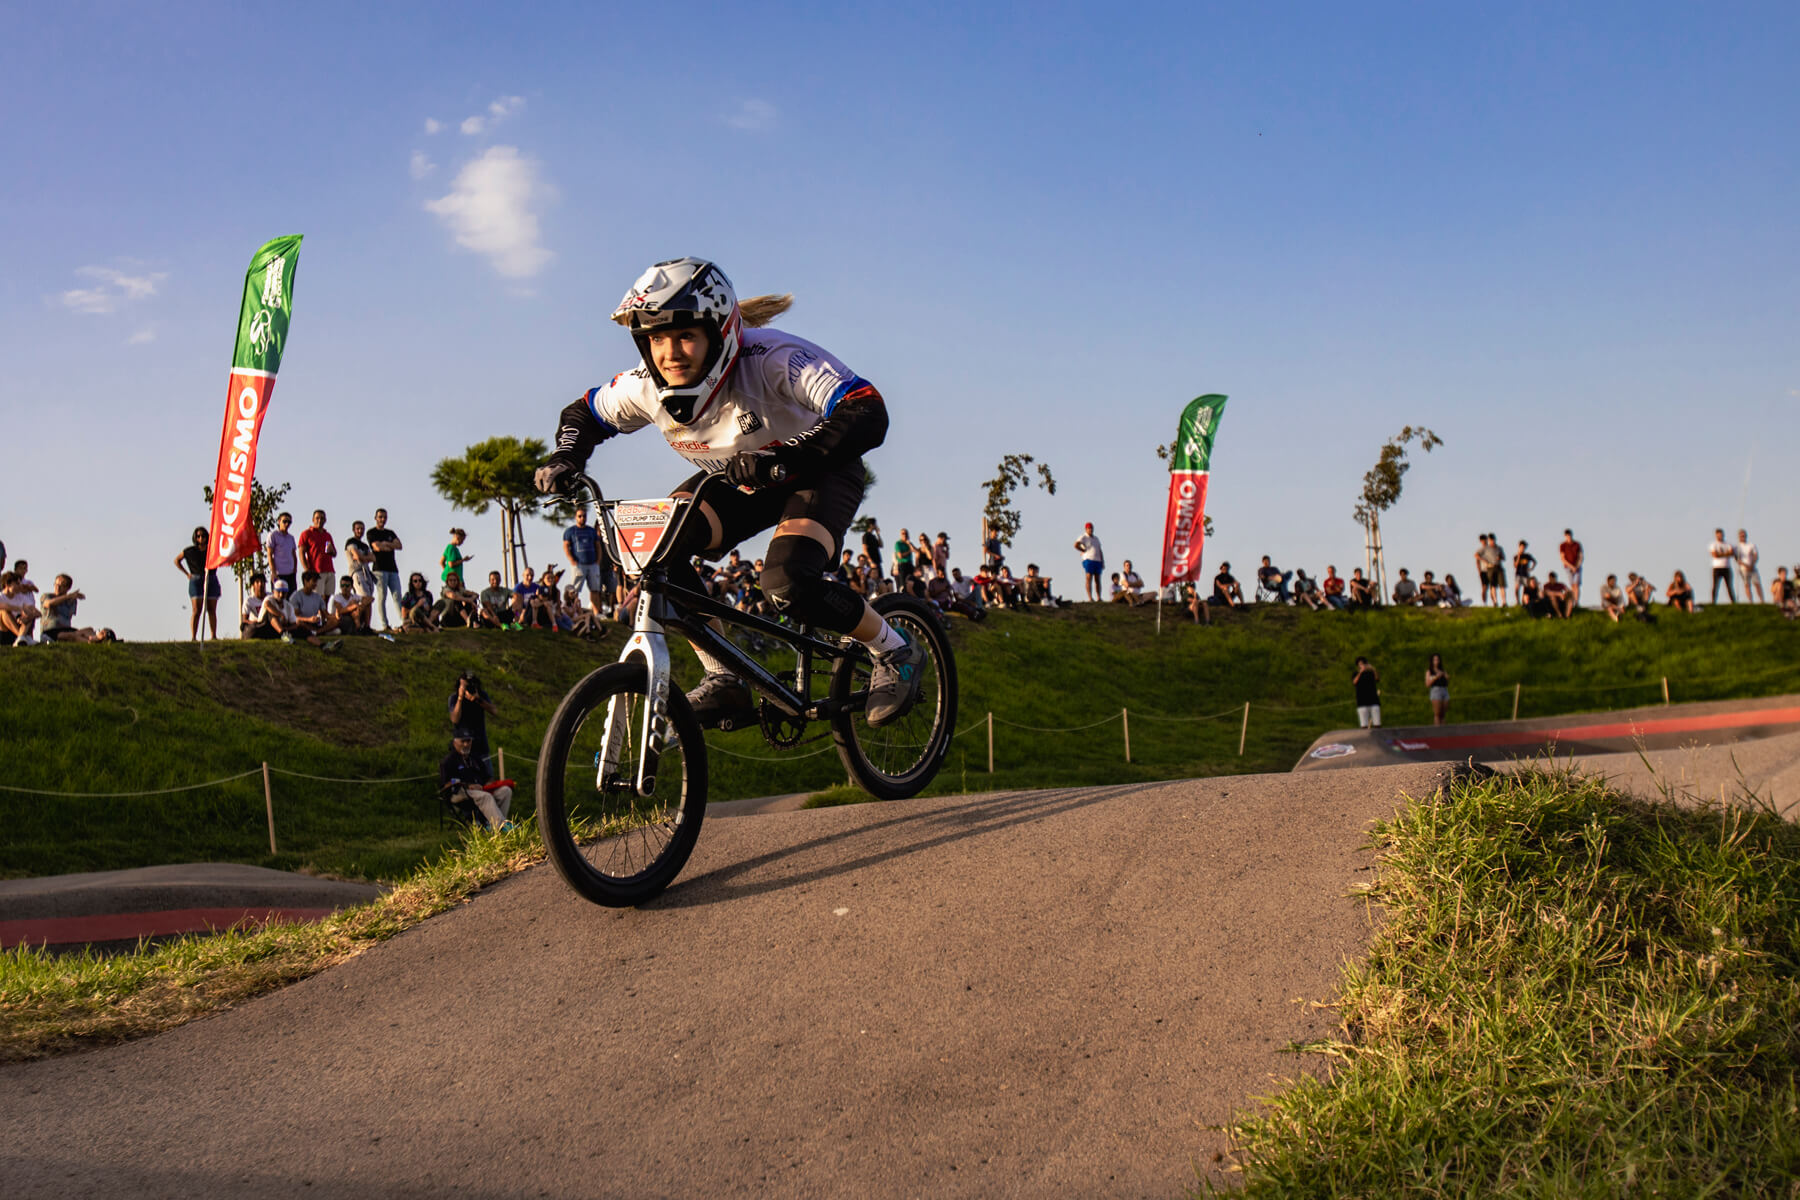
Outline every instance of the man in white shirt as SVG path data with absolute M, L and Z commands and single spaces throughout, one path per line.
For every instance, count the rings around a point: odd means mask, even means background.
M 1095 601 L 1102 601 L 1101 583 L 1105 562 L 1101 542 L 1094 533 L 1093 523 L 1086 523 L 1083 536 L 1075 541 L 1074 548 L 1082 553 L 1082 564 L 1084 572 L 1084 598 Z
M 1144 594 L 1144 585 L 1141 577 L 1133 568 L 1131 560 L 1123 560 L 1121 582 L 1128 603 L 1133 606 L 1148 602 L 1150 598 Z
M 1712 570 L 1712 584 L 1711 603 L 1716 605 L 1720 582 L 1724 583 L 1728 598 L 1735 604 L 1736 599 L 1732 581 L 1732 566 L 1736 558 L 1735 547 L 1725 539 L 1724 529 L 1715 529 L 1715 540 L 1709 547 Z
M 1759 552 L 1755 544 L 1748 541 L 1746 530 L 1739 529 L 1735 549 L 1736 565 L 1740 588 L 1744 593 L 1746 603 L 1766 603 L 1766 597 L 1758 569 Z M 1755 601 L 1751 600 L 1754 587 Z

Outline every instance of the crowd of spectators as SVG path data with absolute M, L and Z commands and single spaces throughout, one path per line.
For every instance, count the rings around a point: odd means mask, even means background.
M 81 627 L 75 622 L 79 606 L 86 598 L 67 573 L 54 576 L 52 591 L 45 593 L 30 577 L 28 560 L 14 560 L 10 569 L 6 569 L 6 546 L 0 541 L 0 646 L 50 645 L 60 642 L 110 642 L 119 640 L 110 628 Z

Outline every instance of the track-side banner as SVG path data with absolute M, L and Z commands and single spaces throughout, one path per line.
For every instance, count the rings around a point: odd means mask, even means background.
M 1161 578 L 1161 586 L 1197 579 L 1201 566 L 1204 535 L 1204 515 L 1213 442 L 1228 397 L 1211 393 L 1194 399 L 1183 412 L 1170 458 L 1171 477 L 1166 516 Z
M 251 491 L 261 425 L 271 397 L 286 341 L 301 234 L 273 239 L 255 252 L 246 275 L 215 478 L 207 567 L 224 566 L 255 553 L 259 539 L 251 524 Z

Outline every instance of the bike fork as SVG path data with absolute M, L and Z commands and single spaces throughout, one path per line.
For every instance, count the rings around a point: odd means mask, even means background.
M 669 735 L 669 691 L 671 678 L 667 640 L 662 624 L 651 616 L 651 595 L 640 594 L 634 622 L 634 632 L 621 651 L 619 662 L 642 661 L 647 675 L 647 697 L 636 729 L 639 754 L 634 770 L 628 763 L 632 788 L 640 797 L 654 794 L 661 749 Z M 597 787 L 606 791 L 610 780 L 619 779 L 619 760 L 632 720 L 634 706 L 628 694 L 616 694 L 609 700 L 603 745 L 597 764 Z

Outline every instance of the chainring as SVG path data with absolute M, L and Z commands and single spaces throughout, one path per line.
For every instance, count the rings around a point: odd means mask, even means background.
M 766 741 L 774 749 L 788 749 L 798 745 L 806 730 L 809 722 L 803 717 L 791 717 L 776 708 L 765 697 L 759 705 L 759 724 Z

